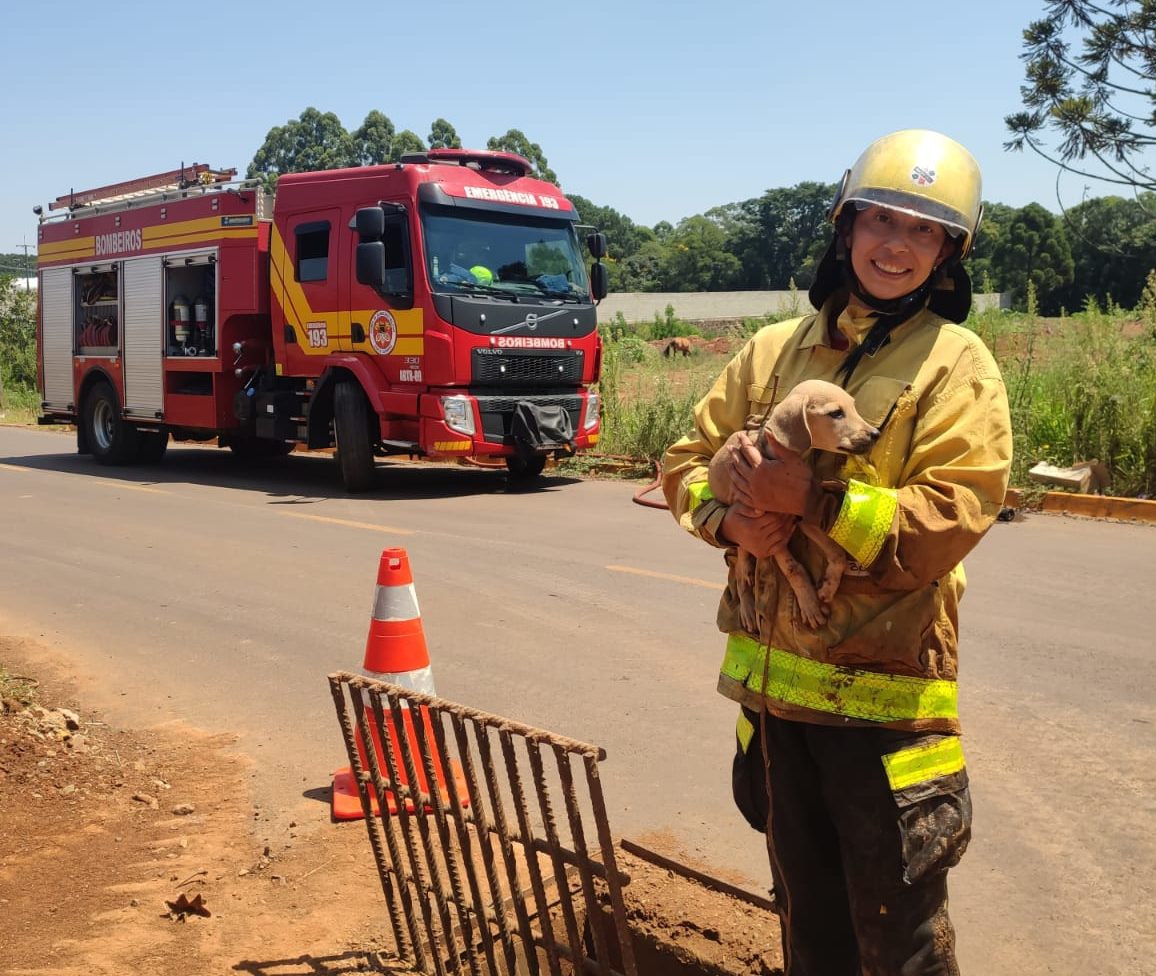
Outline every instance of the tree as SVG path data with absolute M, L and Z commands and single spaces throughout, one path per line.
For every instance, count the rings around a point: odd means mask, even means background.
M 967 261 L 967 267 L 975 292 L 982 292 L 989 287 L 994 289 L 1001 276 L 998 269 L 994 267 L 992 256 L 1000 242 L 1005 237 L 1008 228 L 1018 212 L 1016 208 L 1003 204 L 984 201 L 982 221 Z
M 607 237 L 609 256 L 616 261 L 620 261 L 638 252 L 644 243 L 655 238 L 654 232 L 642 225 L 635 224 L 630 218 L 610 207 L 598 206 L 586 198 L 576 194 L 568 194 L 568 198 L 577 210 L 582 223 L 604 233 Z
M 817 265 L 831 238 L 831 228 L 827 218 L 836 188 L 829 183 L 803 182 L 793 187 L 767 190 L 762 197 L 727 207 L 732 228 L 730 248 L 742 264 L 737 287 L 748 289 L 785 289 L 793 279 L 799 287 L 808 288 L 813 280 Z
M 694 292 L 727 290 L 733 287 L 741 269 L 739 260 L 726 249 L 726 235 L 718 222 L 702 215 L 686 218 L 677 225 L 666 249 L 666 259 L 661 274 L 663 290 Z
M 428 139 L 429 149 L 444 148 L 453 148 L 458 149 L 462 148 L 462 142 L 453 126 L 443 118 L 438 118 L 432 124 Z
M 1148 272 L 1156 266 L 1156 203 L 1151 194 L 1144 194 L 1138 201 L 1113 196 L 1090 199 L 1067 211 L 1066 224 L 1071 241 L 1074 264 L 1074 278 L 1063 299 L 1067 308 L 1081 308 L 1089 296 L 1094 296 L 1102 307 L 1110 298 L 1120 306 L 1132 308 L 1139 302 Z
M 410 130 L 403 130 L 394 137 L 389 162 L 399 162 L 404 154 L 421 153 L 427 150 L 425 144 L 417 134 Z
M 334 113 L 323 113 L 310 106 L 296 119 L 271 129 L 249 166 L 246 174 L 248 178 L 261 178 L 270 190 L 275 186 L 277 177 L 284 173 L 317 171 L 358 165 L 358 152 L 351 137 Z
M 1074 267 L 1069 240 L 1061 220 L 1037 203 L 1031 203 L 1018 211 L 991 255 L 992 266 L 998 270 L 997 286 L 1011 293 L 1013 308 L 1026 309 L 1029 281 L 1033 284 L 1038 295 L 1040 311 L 1046 315 L 1056 315 L 1061 307 L 1064 287 L 1073 281 Z
M 532 164 L 534 175 L 545 181 L 560 186 L 557 176 L 550 168 L 540 146 L 531 142 L 520 130 L 510 129 L 503 136 L 490 138 L 487 143 L 487 148 L 494 151 L 503 151 L 515 153 L 524 157 Z
M 37 379 L 35 324 L 36 296 L 35 292 L 16 286 L 11 276 L 0 276 L 0 391 L 12 386 L 34 387 Z
M 359 128 L 352 133 L 352 138 L 358 163 L 362 165 L 377 165 L 392 161 L 392 150 L 395 134 L 395 127 L 392 121 L 378 110 L 371 110 Z
M 1046 17 L 1032 23 L 1023 33 L 1026 82 L 1021 91 L 1025 111 L 1006 116 L 1005 123 L 1012 137 L 1005 147 L 1020 152 L 1025 146 L 1069 172 L 1143 190 L 1156 190 L 1156 179 L 1142 163 L 1146 151 L 1156 144 L 1153 80 L 1156 76 L 1156 4 L 1145 0 L 1134 3 L 1116 0 L 1106 5 L 1085 0 L 1045 0 Z M 1073 52 L 1070 36 L 1080 35 L 1080 47 Z

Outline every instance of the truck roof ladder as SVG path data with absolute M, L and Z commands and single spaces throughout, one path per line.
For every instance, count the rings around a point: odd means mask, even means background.
M 118 209 L 118 205 L 127 207 L 145 198 L 149 198 L 169 192 L 193 189 L 205 189 L 232 181 L 236 175 L 236 169 L 217 170 L 206 164 L 193 164 L 180 169 L 82 191 L 71 191 L 49 204 L 49 211 L 66 209 L 70 212 L 83 208 L 96 207 L 103 209 Z

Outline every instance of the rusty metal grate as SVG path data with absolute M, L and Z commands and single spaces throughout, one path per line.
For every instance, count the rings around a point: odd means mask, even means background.
M 365 818 L 399 956 L 431 976 L 464 973 L 476 976 L 599 974 L 603 976 L 638 976 L 621 888 L 629 880 L 617 869 L 599 774 L 604 749 L 468 707 L 342 671 L 328 677 L 364 813 L 382 809 L 386 816 Z M 593 853 L 587 841 L 592 822 Z

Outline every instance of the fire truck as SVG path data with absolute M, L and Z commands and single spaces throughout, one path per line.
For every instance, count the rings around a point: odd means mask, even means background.
M 333 449 L 347 491 L 366 491 L 373 483 L 375 457 L 396 454 L 435 459 L 502 457 L 511 478 L 534 479 L 550 455 L 567 455 L 595 444 L 599 436 L 598 380 L 601 356 L 595 305 L 606 293 L 605 236 L 594 232 L 585 239 L 594 261 L 586 273 L 575 208 L 556 187 L 533 177 L 529 161 L 506 152 L 435 148 L 392 164 L 282 175 L 272 196 L 257 183 L 204 164 L 60 197 L 38 213 L 40 423 L 75 423 L 79 450 L 108 465 L 159 461 L 173 440 L 213 441 L 243 456 L 273 456 L 294 448 Z

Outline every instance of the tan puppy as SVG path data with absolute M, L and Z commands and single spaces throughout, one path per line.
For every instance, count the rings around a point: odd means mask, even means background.
M 791 454 L 798 456 L 809 448 L 847 454 L 864 454 L 871 448 L 879 437 L 879 431 L 860 417 L 851 396 L 839 386 L 825 381 L 809 380 L 799 384 L 772 410 L 764 425 L 761 417 L 752 418 L 757 434 L 754 442 L 766 458 L 782 460 Z M 776 561 L 795 593 L 800 621 L 813 630 L 825 623 L 829 615 L 829 607 L 848 564 L 846 552 L 817 527 L 804 524 L 800 528 L 825 554 L 827 565 L 818 591 L 808 573 L 786 547 L 774 555 Z M 749 633 L 759 634 L 754 592 L 756 558 L 739 547 L 736 569 L 742 624 Z M 708 483 L 716 498 L 729 504 L 730 476 L 721 472 L 721 466 L 732 462 L 727 447 L 740 436 L 735 433 L 711 460 Z

